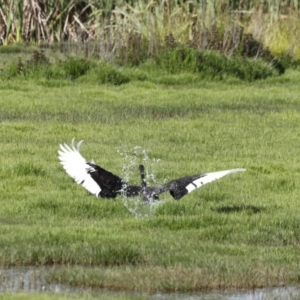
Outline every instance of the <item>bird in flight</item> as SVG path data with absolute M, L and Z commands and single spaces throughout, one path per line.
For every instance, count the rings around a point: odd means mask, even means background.
M 144 201 L 149 201 L 158 200 L 160 194 L 166 191 L 169 191 L 173 198 L 177 201 L 187 194 L 200 187 L 215 180 L 219 179 L 229 174 L 246 171 L 247 170 L 241 168 L 214 172 L 188 176 L 173 180 L 165 184 L 158 186 L 147 186 L 145 178 L 145 172 L 143 164 L 139 166 L 141 181 L 141 185 L 130 185 L 121 178 L 117 176 L 97 165 L 94 161 L 88 162 L 79 152 L 82 141 L 80 141 L 76 146 L 73 138 L 71 148 L 66 144 L 60 144 L 60 149 L 58 152 L 60 162 L 67 173 L 69 175 L 75 180 L 77 184 L 81 184 L 85 188 L 91 193 L 98 197 L 107 198 L 115 198 L 118 194 L 127 197 L 141 196 Z

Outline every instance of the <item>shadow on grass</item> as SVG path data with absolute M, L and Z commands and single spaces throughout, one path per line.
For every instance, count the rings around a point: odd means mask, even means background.
M 246 212 L 252 214 L 256 214 L 261 212 L 265 209 L 264 208 L 252 205 L 234 205 L 230 206 L 222 206 L 215 209 L 213 210 L 219 213 L 231 213 L 242 212 Z

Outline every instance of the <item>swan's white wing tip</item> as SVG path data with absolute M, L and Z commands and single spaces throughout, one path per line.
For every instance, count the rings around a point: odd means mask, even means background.
M 83 141 L 80 141 L 75 147 L 75 139 L 72 139 L 72 144 L 71 148 L 65 143 L 59 145 L 61 150 L 58 151 L 59 157 L 60 162 L 68 175 L 74 179 L 76 183 L 80 184 L 89 191 L 89 192 L 98 196 L 101 191 L 100 187 L 94 180 L 89 173 L 96 171 L 93 167 L 89 165 L 85 158 L 80 154 L 79 149 Z
M 222 171 L 212 172 L 201 175 L 195 180 L 187 185 L 186 188 L 188 192 L 189 193 L 194 190 L 206 184 L 221 178 L 227 175 L 234 173 L 240 172 L 244 172 L 247 170 L 243 168 L 235 168 L 237 169 L 226 170 Z

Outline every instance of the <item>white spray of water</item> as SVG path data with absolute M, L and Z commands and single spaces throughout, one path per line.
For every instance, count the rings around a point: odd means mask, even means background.
M 161 160 L 159 159 L 150 159 L 148 154 L 148 150 L 143 149 L 139 146 L 135 146 L 133 149 L 129 149 L 126 145 L 121 149 L 117 149 L 117 152 L 121 155 L 123 159 L 122 170 L 122 177 L 124 181 L 129 183 L 131 178 L 135 178 L 134 185 L 141 185 L 140 178 L 140 174 L 138 168 L 139 164 L 143 164 L 145 168 L 145 179 L 148 186 L 156 185 L 156 180 L 154 171 L 155 167 Z M 137 218 L 142 217 L 150 217 L 154 212 L 156 208 L 162 201 L 157 201 L 153 200 L 148 202 L 144 202 L 140 197 L 134 197 L 130 198 L 123 194 L 123 203 L 126 208 Z

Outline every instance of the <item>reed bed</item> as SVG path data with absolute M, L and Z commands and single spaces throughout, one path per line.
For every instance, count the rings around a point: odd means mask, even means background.
M 35 0 L 31 1 L 3 0 L 0 5 L 0 40 L 3 45 L 21 42 L 53 43 L 57 42 L 62 43 L 60 47 L 70 47 L 75 44 L 90 44 L 84 51 L 96 53 L 100 58 L 116 59 L 137 64 L 141 61 L 156 54 L 163 46 L 187 45 L 200 49 L 214 49 L 230 55 L 237 54 L 243 54 L 244 43 L 253 39 L 261 44 L 251 56 L 260 56 L 261 48 L 269 48 L 273 55 L 278 56 L 285 54 L 297 59 L 300 57 L 299 36 L 300 30 L 298 1 L 294 0 L 285 1 L 265 0 L 241 1 L 200 0 L 182 1 L 168 0 L 158 1 L 150 0 L 128 1 L 71 1 Z

